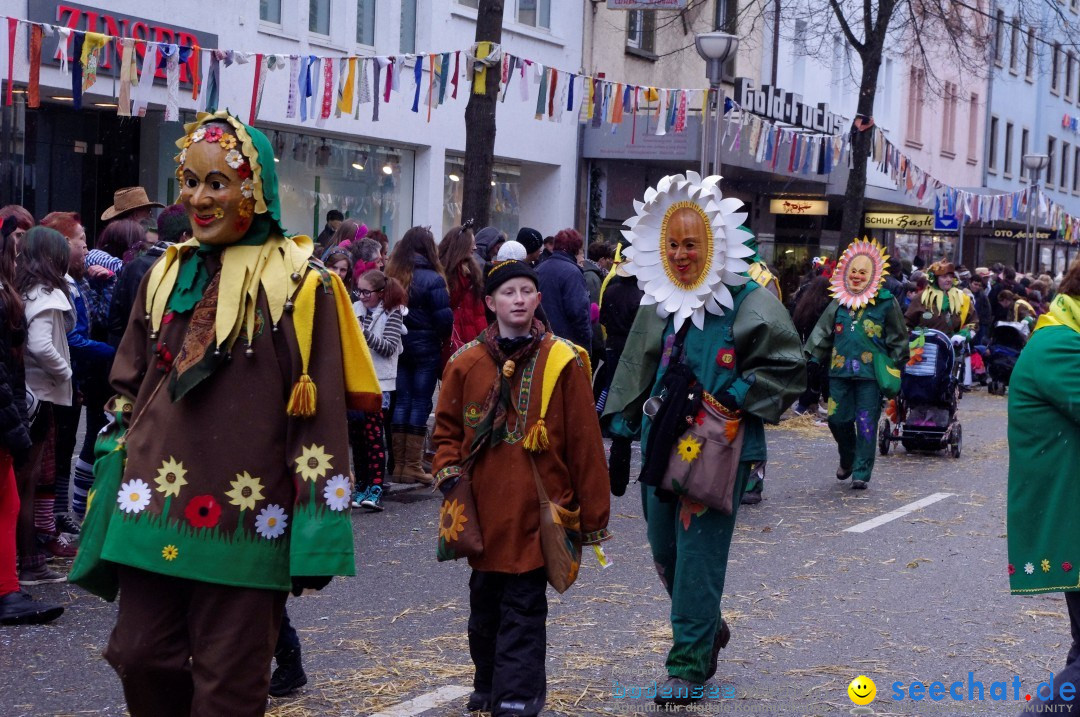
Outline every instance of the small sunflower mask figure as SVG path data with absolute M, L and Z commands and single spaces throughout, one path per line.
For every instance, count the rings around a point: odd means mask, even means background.
M 851 243 L 841 256 L 830 279 L 830 291 L 840 305 L 850 309 L 859 309 L 874 303 L 880 288 L 884 283 L 889 258 L 884 249 L 877 241 L 864 238 Z

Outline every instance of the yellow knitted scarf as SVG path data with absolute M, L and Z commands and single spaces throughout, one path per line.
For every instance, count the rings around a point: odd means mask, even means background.
M 1070 295 L 1058 294 L 1052 302 L 1048 312 L 1039 317 L 1033 331 L 1037 331 L 1048 326 L 1061 325 L 1067 326 L 1080 334 L 1080 301 Z

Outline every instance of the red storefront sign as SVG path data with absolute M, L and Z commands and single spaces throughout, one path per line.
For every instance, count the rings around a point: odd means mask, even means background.
M 116 37 L 130 37 L 144 42 L 136 42 L 135 49 L 140 62 L 146 51 L 146 42 L 174 44 L 184 47 L 218 48 L 218 35 L 178 26 L 169 22 L 146 19 L 75 3 L 52 0 L 28 0 L 28 19 L 34 22 L 41 22 L 84 32 L 96 32 Z M 103 76 L 117 76 L 121 49 L 118 43 L 110 42 L 102 56 L 97 73 Z M 54 50 L 56 41 L 48 38 L 44 44 L 45 51 L 43 61 L 55 65 L 59 65 L 59 52 Z M 191 71 L 198 66 L 197 62 L 180 64 L 180 84 L 190 86 L 192 79 Z M 165 82 L 165 69 L 158 69 L 154 79 Z M 72 40 L 68 40 L 69 58 L 72 51 Z

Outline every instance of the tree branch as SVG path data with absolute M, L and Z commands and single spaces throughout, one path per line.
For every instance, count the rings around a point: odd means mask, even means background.
M 839 4 L 838 0 L 829 0 L 829 4 L 838 20 L 842 30 L 850 45 L 862 56 L 866 46 L 855 37 L 842 9 Z

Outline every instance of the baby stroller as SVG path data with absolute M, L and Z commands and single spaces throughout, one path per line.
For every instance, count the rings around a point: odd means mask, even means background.
M 957 418 L 958 383 L 956 369 L 957 360 L 952 343 L 947 335 L 937 330 L 919 329 L 910 334 L 912 359 L 902 370 L 901 389 L 895 400 L 888 406 L 879 428 L 879 453 L 886 456 L 893 441 L 899 441 L 907 451 L 935 451 L 947 448 L 953 458 L 959 458 L 962 450 L 962 427 Z
M 990 378 L 988 390 L 991 394 L 1004 395 L 1017 359 L 1027 340 L 1027 325 L 1021 322 L 1000 322 L 993 328 L 987 350 L 988 360 L 988 371 Z

